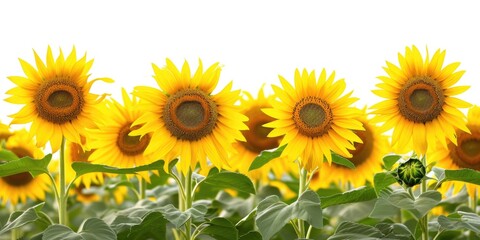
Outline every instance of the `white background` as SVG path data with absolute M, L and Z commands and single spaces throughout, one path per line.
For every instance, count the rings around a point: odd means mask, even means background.
M 348 90 L 354 90 L 354 95 L 360 98 L 356 106 L 370 105 L 380 100 L 370 92 L 379 81 L 376 77 L 385 74 L 382 68 L 386 60 L 397 64 L 397 52 L 404 53 L 405 47 L 414 44 L 424 53 L 427 45 L 431 54 L 438 48 L 447 50 L 446 63 L 461 61 L 460 70 L 467 70 L 458 85 L 473 86 L 461 98 L 475 104 L 480 104 L 480 28 L 480 8 L 473 1 L 262 1 L 113 1 L 0 1 L 0 97 L 4 100 L 6 91 L 14 86 L 6 77 L 16 75 L 24 76 L 18 61 L 19 57 L 33 64 L 33 48 L 44 60 L 47 46 L 51 46 L 57 56 L 60 46 L 67 55 L 75 44 L 79 56 L 87 51 L 87 57 L 96 59 L 91 71 L 92 77 L 111 77 L 117 81 L 113 84 L 97 83 L 93 90 L 97 93 L 106 92 L 118 97 L 122 86 L 130 92 L 137 84 L 155 86 L 151 62 L 163 67 L 168 56 L 180 67 L 186 59 L 195 68 L 200 57 L 206 66 L 218 61 L 224 66 L 217 91 L 232 80 L 236 89 L 244 89 L 255 94 L 264 82 L 268 90 L 271 84 L 278 84 L 278 74 L 292 81 L 295 68 L 305 68 L 319 72 L 325 67 L 329 73 L 335 70 L 338 78 L 345 78 Z M 0 120 L 9 124 L 7 116 L 19 110 L 21 106 L 0 101 Z

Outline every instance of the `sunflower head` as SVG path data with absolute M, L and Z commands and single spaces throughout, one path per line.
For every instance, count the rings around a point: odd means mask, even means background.
M 140 128 L 141 124 L 133 126 L 132 123 L 141 117 L 144 112 L 138 106 L 139 102 L 137 97 L 129 95 L 125 89 L 122 89 L 122 98 L 123 102 L 119 102 L 114 99 L 108 99 L 102 107 L 105 116 L 97 123 L 99 128 L 90 130 L 89 133 L 94 137 L 89 143 L 89 147 L 96 150 L 91 155 L 89 159 L 92 163 L 105 165 L 122 168 L 130 168 L 149 164 L 159 159 L 153 158 L 151 154 L 145 154 L 145 151 L 150 142 L 152 134 L 148 133 L 142 136 L 135 135 L 131 135 L 132 132 Z M 149 176 L 148 172 L 139 172 L 138 174 L 149 182 Z
M 441 168 L 454 170 L 458 169 L 467 168 L 480 171 L 480 107 L 476 106 L 472 106 L 468 112 L 467 126 L 470 133 L 457 129 L 456 132 L 457 145 L 449 141 L 446 148 L 440 145 L 435 148 L 430 150 L 427 154 L 429 161 L 436 161 L 436 166 Z M 464 184 L 452 182 L 445 183 L 447 189 L 453 185 L 455 193 L 460 191 Z M 477 187 L 476 185 L 471 184 L 467 184 L 467 191 L 472 195 Z
M 397 169 L 396 175 L 397 179 L 400 183 L 402 183 L 408 187 L 412 187 L 420 183 L 423 178 L 424 178 L 426 174 L 426 170 L 424 165 L 423 164 L 419 159 L 415 158 L 410 158 L 409 160 L 405 162 L 400 164 Z
M 437 140 L 446 147 L 446 137 L 456 145 L 455 128 L 468 132 L 468 129 L 465 124 L 466 120 L 464 115 L 458 108 L 470 107 L 470 104 L 454 97 L 470 88 L 466 86 L 454 87 L 465 71 L 455 71 L 460 66 L 458 62 L 443 66 L 446 51 L 437 50 L 431 59 L 428 54 L 424 60 L 417 47 L 413 46 L 411 48 L 407 47 L 404 55 L 398 54 L 399 67 L 387 61 L 386 76 L 377 77 L 383 82 L 377 84 L 378 89 L 372 92 L 386 100 L 372 106 L 373 112 L 376 116 L 373 120 L 377 123 L 383 123 L 382 129 L 385 131 L 393 128 L 392 143 L 397 150 L 404 152 L 413 150 L 418 154 L 425 154 L 429 144 L 433 147 Z
M 355 169 L 351 169 L 344 166 L 333 163 L 329 166 L 324 164 L 319 171 L 319 175 L 314 175 L 311 185 L 313 189 L 322 188 L 327 188 L 332 182 L 337 184 L 342 187 L 348 184 L 354 187 L 359 187 L 363 185 L 368 181 L 372 181 L 375 173 L 382 171 L 382 156 L 386 155 L 390 150 L 387 137 L 381 134 L 376 125 L 371 124 L 370 120 L 367 115 L 366 108 L 362 110 L 358 110 L 363 113 L 357 117 L 357 120 L 361 122 L 365 130 L 354 130 L 355 134 L 363 141 L 354 143 L 354 149 L 349 149 L 350 157 L 346 157 L 355 165 Z
M 90 163 L 89 157 L 96 149 L 87 149 L 83 146 L 90 144 L 91 138 L 81 136 L 81 144 L 77 143 L 68 141 L 66 142 L 65 151 L 66 170 L 67 182 L 70 182 L 75 177 L 75 173 L 71 165 L 75 162 L 85 162 Z M 89 173 L 81 176 L 74 182 L 78 189 L 80 185 L 84 188 L 90 188 L 91 185 L 99 185 L 103 184 L 104 180 L 103 173 L 99 172 Z
M 262 87 L 259 91 L 257 96 L 255 99 L 249 92 L 243 92 L 244 98 L 241 99 L 241 113 L 248 117 L 248 121 L 246 123 L 249 129 L 241 131 L 246 140 L 233 143 L 237 152 L 231 155 L 230 160 L 232 167 L 240 172 L 248 175 L 251 179 L 267 181 L 269 173 L 272 169 L 274 173 L 279 179 L 285 172 L 285 160 L 279 159 L 273 160 L 269 163 L 260 169 L 249 171 L 249 168 L 252 162 L 262 151 L 277 148 L 279 145 L 281 137 L 269 138 L 268 135 L 273 129 L 263 126 L 263 125 L 274 120 L 273 118 L 265 114 L 261 109 L 271 107 L 271 103 L 275 96 L 273 95 L 266 97 Z
M 49 141 L 54 153 L 60 148 L 62 136 L 73 142 L 80 142 L 80 135 L 84 134 L 84 128 L 94 126 L 93 120 L 96 116 L 95 106 L 103 96 L 100 98 L 96 95 L 89 92 L 94 81 L 101 80 L 112 82 L 109 78 L 102 78 L 87 82 L 93 60 L 87 61 L 85 54 L 81 59 L 77 59 L 75 47 L 66 59 L 61 50 L 59 55 L 55 60 L 49 46 L 47 53 L 46 62 L 42 61 L 34 50 L 36 68 L 20 58 L 20 63 L 26 76 L 12 76 L 7 78 L 18 86 L 6 92 L 11 95 L 6 101 L 17 104 L 24 104 L 23 108 L 17 113 L 11 115 L 13 124 L 32 123 L 30 130 L 30 136 L 36 136 L 37 146 L 42 147 Z
M 207 167 L 207 156 L 213 165 L 219 168 L 228 166 L 227 158 L 229 153 L 234 151 L 232 144 L 237 140 L 246 140 L 239 131 L 248 129 L 243 122 L 247 120 L 245 116 L 239 113 L 235 103 L 239 98 L 240 91 L 231 91 L 232 85 L 231 83 L 217 94 L 213 94 L 220 75 L 220 68 L 218 64 L 214 64 L 204 71 L 201 61 L 192 77 L 189 65 L 186 61 L 180 70 L 167 58 L 167 64 L 162 69 L 153 64 L 154 76 L 160 89 L 141 86 L 136 87 L 133 94 L 143 101 L 141 108 L 145 113 L 133 122 L 133 126 L 138 126 L 138 129 L 133 130 L 129 136 L 143 136 L 147 134 L 152 134 L 150 143 L 145 150 L 145 154 L 151 154 L 154 159 L 164 159 L 167 164 L 174 158 L 179 157 L 177 168 L 183 173 L 194 169 L 199 163 L 201 167 Z
M 25 203 L 28 198 L 34 200 L 41 200 L 45 199 L 45 192 L 49 190 L 50 182 L 45 173 L 34 177 L 28 172 L 24 172 L 0 178 L 0 198 L 5 205 L 9 200 L 14 206 L 20 202 Z M 18 158 L 29 157 L 37 159 L 42 158 L 44 155 L 41 149 L 37 148 L 32 138 L 30 138 L 26 130 L 20 130 L 13 133 L 12 137 L 9 137 L 5 144 L 5 148 L 14 153 Z
M 265 113 L 275 119 L 275 120 L 263 126 L 274 128 L 269 134 L 269 137 L 285 136 L 279 145 L 288 144 L 281 156 L 288 156 L 292 159 L 298 159 L 303 167 L 312 170 L 320 166 L 324 158 L 331 164 L 331 151 L 347 156 L 351 156 L 350 150 L 354 149 L 353 142 L 363 142 L 353 131 L 358 130 L 364 130 L 361 123 L 356 119 L 359 113 L 357 109 L 350 107 L 357 99 L 351 97 L 351 93 L 343 95 L 346 86 L 343 79 L 335 81 L 335 72 L 328 76 L 324 69 L 317 80 L 314 70 L 310 73 L 303 69 L 302 73 L 297 69 L 294 76 L 294 87 L 287 80 L 280 76 L 280 81 L 283 88 L 273 85 L 273 89 L 278 99 L 272 103 L 272 108 L 262 109 Z

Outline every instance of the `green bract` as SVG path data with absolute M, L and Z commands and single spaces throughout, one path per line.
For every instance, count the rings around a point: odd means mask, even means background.
M 397 169 L 397 177 L 399 181 L 409 187 L 412 187 L 420 183 L 421 181 L 424 177 L 426 173 L 425 167 L 420 160 L 415 158 L 410 158 L 407 162 L 400 164 L 398 168 Z

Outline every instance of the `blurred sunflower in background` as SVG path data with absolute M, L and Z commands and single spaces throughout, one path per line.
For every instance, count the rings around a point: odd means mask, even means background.
M 67 182 L 71 182 L 74 178 L 76 174 L 72 167 L 72 163 L 77 162 L 83 162 L 92 163 L 89 159 L 90 155 L 96 150 L 92 149 L 88 150 L 82 146 L 88 145 L 92 138 L 87 138 L 83 136 L 81 138 L 81 144 L 67 141 L 65 148 L 65 154 L 66 176 Z M 75 182 L 75 186 L 79 187 L 81 185 L 85 188 L 89 189 L 91 185 L 96 185 L 98 186 L 104 184 L 104 174 L 100 172 L 95 172 L 82 175 Z
M 332 162 L 331 151 L 349 157 L 353 155 L 348 151 L 354 149 L 353 142 L 363 142 L 353 131 L 358 130 L 363 130 L 362 123 L 357 120 L 358 110 L 350 106 L 358 99 L 351 97 L 352 92 L 342 96 L 347 85 L 343 79 L 335 81 L 335 72 L 328 76 L 324 68 L 317 80 L 314 71 L 308 73 L 306 69 L 301 72 L 297 69 L 294 76 L 295 89 L 284 77 L 279 76 L 283 88 L 271 85 L 278 100 L 272 102 L 272 108 L 262 109 L 265 113 L 275 119 L 275 120 L 263 126 L 273 128 L 268 137 L 283 137 L 280 146 L 288 144 L 282 153 L 282 157 L 287 156 L 291 159 L 298 159 L 304 168 L 310 171 L 320 167 L 325 157 L 328 163 Z
M 35 201 L 45 199 L 45 193 L 50 191 L 50 178 L 45 174 L 41 174 L 34 177 L 28 172 L 24 172 L 0 178 L 0 198 L 4 206 L 9 202 L 14 206 L 21 202 L 25 204 L 27 202 L 27 198 Z M 11 151 L 19 158 L 28 157 L 36 159 L 40 159 L 44 157 L 42 150 L 36 147 L 35 143 L 26 130 L 23 129 L 15 132 L 9 137 L 5 144 L 5 149 Z
M 133 94 L 143 100 L 142 108 L 146 112 L 132 124 L 138 129 L 132 131 L 131 135 L 140 135 L 144 137 L 148 134 L 152 134 L 150 143 L 144 154 L 151 154 L 154 159 L 164 159 L 167 166 L 175 157 L 180 157 L 176 167 L 184 175 L 194 170 L 199 163 L 201 168 L 207 168 L 207 158 L 215 167 L 222 168 L 229 167 L 228 160 L 228 154 L 234 151 L 232 144 L 237 140 L 245 141 L 245 137 L 241 134 L 240 130 L 248 130 L 247 126 L 243 122 L 248 120 L 245 116 L 238 112 L 238 107 L 234 104 L 239 100 L 240 90 L 232 91 L 232 81 L 225 88 L 216 94 L 212 94 L 218 83 L 221 69 L 218 63 L 213 64 L 204 72 L 202 62 L 199 60 L 199 65 L 192 77 L 189 64 L 185 61 L 180 72 L 168 58 L 165 67 L 159 68 L 153 63 L 154 77 L 160 89 L 144 86 L 135 87 Z
M 51 49 L 48 46 L 45 64 L 34 50 L 36 68 L 23 60 L 19 60 L 22 68 L 26 76 L 11 76 L 7 78 L 17 86 L 6 92 L 11 96 L 6 99 L 7 102 L 24 105 L 20 111 L 11 115 L 13 124 L 22 124 L 31 123 L 30 136 L 36 136 L 36 143 L 38 147 L 43 147 L 49 141 L 54 154 L 60 147 L 63 137 L 72 142 L 80 143 L 80 135 L 85 135 L 85 128 L 94 126 L 94 119 L 98 116 L 95 106 L 103 97 L 90 93 L 91 85 L 98 80 L 113 82 L 107 78 L 99 78 L 88 82 L 89 72 L 94 60 L 87 61 L 85 54 L 81 59 L 77 59 L 75 47 L 66 59 L 61 50 L 58 57 L 54 59 Z
M 151 141 L 152 134 L 148 133 L 141 136 L 132 136 L 131 133 L 141 127 L 140 125 L 132 126 L 132 123 L 139 119 L 144 112 L 137 107 L 138 103 L 138 99 L 134 96 L 130 97 L 126 91 L 122 88 L 122 94 L 123 104 L 120 103 L 113 99 L 109 99 L 106 103 L 103 110 L 105 114 L 103 118 L 97 121 L 98 128 L 88 131 L 94 137 L 87 143 L 88 147 L 94 150 L 89 157 L 89 161 L 95 164 L 101 164 L 121 168 L 130 168 L 145 165 L 153 162 L 157 159 L 150 153 L 144 153 Z M 149 181 L 149 172 L 138 172 L 137 174 L 142 178 Z
M 8 139 L 12 134 L 13 136 L 13 132 L 11 131 L 9 126 L 4 124 L 0 122 L 0 142 L 2 143 Z
M 389 144 L 387 136 L 381 134 L 377 127 L 370 122 L 365 107 L 362 115 L 356 118 L 362 123 L 365 130 L 356 130 L 355 133 L 362 141 L 362 143 L 356 142 L 354 145 L 355 149 L 349 151 L 352 156 L 346 158 L 349 160 L 356 166 L 353 170 L 344 166 L 333 163 L 329 166 L 323 165 L 318 174 L 313 176 L 311 183 L 312 189 L 327 188 L 332 182 L 338 185 L 343 189 L 347 189 L 346 185 L 355 188 L 365 185 L 366 182 L 372 182 L 374 174 L 382 171 L 382 157 L 390 152 Z
M 455 170 L 466 168 L 480 171 L 480 106 L 474 106 L 469 109 L 467 117 L 467 123 L 468 133 L 459 129 L 456 130 L 457 144 L 455 144 L 449 141 L 446 149 L 442 145 L 438 145 L 427 153 L 429 157 L 432 161 L 436 161 L 436 166 L 444 169 Z M 478 194 L 478 186 L 473 184 L 453 182 L 444 182 L 441 189 L 445 193 L 449 188 L 453 186 L 453 194 L 458 193 L 466 184 L 467 192 L 471 197 Z
M 264 182 L 268 181 L 270 171 L 272 171 L 277 179 L 281 178 L 288 170 L 285 160 L 281 159 L 274 159 L 272 160 L 261 168 L 249 172 L 249 168 L 253 161 L 262 151 L 277 148 L 279 145 L 281 139 L 280 137 L 272 138 L 266 137 L 273 129 L 265 127 L 263 125 L 274 120 L 273 118 L 265 114 L 261 109 L 264 108 L 271 107 L 271 102 L 275 98 L 274 94 L 267 97 L 266 98 L 262 87 L 259 91 L 256 100 L 249 92 L 243 92 L 244 96 L 240 101 L 241 113 L 248 117 L 249 120 L 245 123 L 249 129 L 241 131 L 246 140 L 234 143 L 234 147 L 237 151 L 231 155 L 229 161 L 234 170 L 238 170 L 239 172 L 247 175 L 253 180 L 260 180 Z
M 424 60 L 416 46 L 407 47 L 404 55 L 398 54 L 399 67 L 387 61 L 384 69 L 388 76 L 382 76 L 378 77 L 382 82 L 376 85 L 379 89 L 372 91 L 377 95 L 386 99 L 372 106 L 373 112 L 376 116 L 372 119 L 376 123 L 382 123 L 381 130 L 386 131 L 393 128 L 392 141 L 393 147 L 404 153 L 413 150 L 418 154 L 425 154 L 429 145 L 433 147 L 438 140 L 443 146 L 447 147 L 446 139 L 450 140 L 453 144 L 457 144 L 455 129 L 457 128 L 462 131 L 469 132 L 466 126 L 466 116 L 458 109 L 470 107 L 470 104 L 455 97 L 467 90 L 470 86 L 459 86 L 453 87 L 460 79 L 465 71 L 456 71 L 460 63 L 456 62 L 443 67 L 445 56 L 445 51 L 437 50 L 431 59 L 428 54 Z

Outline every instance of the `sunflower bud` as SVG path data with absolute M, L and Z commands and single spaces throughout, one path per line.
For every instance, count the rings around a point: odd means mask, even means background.
M 410 159 L 404 163 L 400 164 L 398 168 L 397 169 L 397 174 L 396 174 L 399 181 L 409 187 L 412 187 L 420 183 L 421 181 L 424 177 L 426 173 L 426 171 L 425 167 L 420 160 L 415 158 Z

